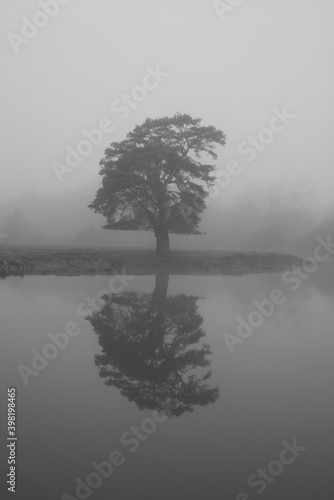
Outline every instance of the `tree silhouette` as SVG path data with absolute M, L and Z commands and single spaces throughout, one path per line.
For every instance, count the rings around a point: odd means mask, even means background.
M 202 163 L 202 157 L 218 158 L 213 149 L 217 144 L 225 146 L 225 134 L 212 126 L 200 126 L 201 119 L 194 119 L 185 114 L 176 114 L 175 116 L 158 119 L 148 119 L 140 126 L 136 126 L 123 142 L 113 142 L 105 152 L 105 156 L 100 163 L 101 167 L 100 174 L 103 178 L 102 186 L 97 192 L 95 200 L 88 206 L 106 217 L 107 223 L 103 228 L 118 230 L 136 230 L 153 231 L 157 240 L 157 255 L 164 256 L 169 253 L 169 233 L 182 234 L 200 234 L 198 227 L 208 193 L 205 188 L 213 185 L 215 178 L 213 174 L 214 165 Z
M 156 286 L 153 294 L 133 292 L 105 295 L 105 304 L 100 311 L 94 312 L 89 319 L 98 337 L 103 353 L 95 356 L 95 360 L 100 376 L 105 379 L 105 383 L 118 388 L 123 396 L 136 403 L 140 410 L 157 408 L 157 400 L 173 407 L 172 414 L 177 416 L 193 410 L 195 405 L 204 406 L 215 401 L 219 397 L 218 388 L 211 388 L 206 382 L 211 376 L 211 371 L 207 368 L 210 364 L 208 357 L 211 353 L 209 345 L 200 341 L 206 335 L 201 326 L 203 320 L 198 312 L 197 297 L 182 295 L 167 298 L 168 275 L 159 273 L 156 277 Z

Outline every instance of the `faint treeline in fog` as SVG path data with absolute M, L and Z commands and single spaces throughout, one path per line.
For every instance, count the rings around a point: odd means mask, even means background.
M 298 185 L 290 185 L 286 183 L 276 183 L 268 186 L 256 187 L 238 194 L 233 200 L 224 200 L 224 191 L 209 202 L 204 214 L 200 228 L 205 234 L 189 236 L 171 236 L 172 249 L 215 250 L 246 250 L 292 252 L 302 255 L 308 253 L 316 244 L 316 236 L 324 236 L 334 231 L 334 208 L 328 208 L 327 212 L 321 213 L 315 209 L 312 191 L 306 183 L 302 182 Z M 154 248 L 154 235 L 146 232 L 118 232 L 105 230 L 100 227 L 105 223 L 104 218 L 94 213 L 86 207 L 94 198 L 96 187 L 90 186 L 83 189 L 66 193 L 62 195 L 44 196 L 31 192 L 26 193 L 5 206 L 0 206 L 0 233 L 7 233 L 6 243 L 23 244 L 107 245 L 125 247 Z
M 212 248 L 219 248 L 221 244 L 225 249 L 234 250 L 281 251 L 293 251 L 299 248 L 299 243 L 317 224 L 319 217 L 313 206 L 313 192 L 305 182 L 297 186 L 293 186 L 282 182 L 263 187 L 255 187 L 238 195 L 232 202 L 228 202 L 218 210 L 216 202 L 205 215 L 205 225 L 207 232 L 212 234 Z

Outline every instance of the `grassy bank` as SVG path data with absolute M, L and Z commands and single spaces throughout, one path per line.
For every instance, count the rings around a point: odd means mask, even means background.
M 12 275 L 62 275 L 67 276 L 123 274 L 133 275 L 152 274 L 160 270 L 167 271 L 171 274 L 216 275 L 240 275 L 252 273 L 281 272 L 289 268 L 293 265 L 301 265 L 301 259 L 295 256 L 275 253 L 243 252 L 191 251 L 173 251 L 168 258 L 158 258 L 153 250 L 104 248 L 88 247 L 51 246 L 36 247 L 18 246 L 4 246 L 0 246 L 0 278 Z

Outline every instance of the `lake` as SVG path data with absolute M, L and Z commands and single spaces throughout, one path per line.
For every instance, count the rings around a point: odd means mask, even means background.
M 0 280 L 0 308 L 3 344 L 1 359 L 6 381 L 17 390 L 17 413 L 18 499 L 49 499 L 179 499 L 242 500 L 258 498 L 301 500 L 327 498 L 332 485 L 334 403 L 333 399 L 334 303 L 333 277 L 324 273 L 323 278 L 305 280 L 296 290 L 279 274 L 262 274 L 239 276 L 136 276 L 132 277 L 88 276 L 73 277 L 37 276 Z M 2 381 L 4 395 L 8 389 Z

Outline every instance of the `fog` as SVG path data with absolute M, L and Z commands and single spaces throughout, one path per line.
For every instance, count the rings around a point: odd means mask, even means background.
M 321 236 L 326 237 L 334 227 L 334 206 L 319 211 L 312 186 L 305 181 L 295 185 L 283 182 L 257 186 L 250 190 L 238 192 L 229 200 L 220 200 L 224 193 L 208 199 L 200 227 L 203 235 L 171 235 L 171 244 L 173 249 L 223 250 L 246 250 L 292 252 L 303 255 L 316 246 L 316 237 Z M 67 192 L 61 195 L 42 196 L 32 191 L 27 192 L 5 204 L 1 208 L 0 232 L 6 236 L 2 243 L 13 244 L 51 244 L 92 246 L 103 245 L 118 247 L 155 248 L 155 239 L 152 232 L 114 231 L 102 229 L 105 219 L 88 208 L 88 204 L 93 200 L 99 182 L 94 186 L 87 186 L 79 190 Z
M 332 52 L 334 33 L 331 26 L 334 10 L 333 1 L 290 0 L 245 2 L 234 8 L 221 19 L 211 2 L 196 0 L 161 2 L 146 0 L 83 2 L 72 1 L 60 8 L 56 16 L 32 38 L 15 50 L 8 34 L 21 34 L 23 17 L 31 20 L 39 7 L 33 0 L 18 0 L 2 6 L 4 13 L 0 27 L 3 42 L 0 46 L 0 55 L 3 61 L 2 92 L 3 97 L 1 134 L 2 140 L 0 192 L 0 241 L 11 243 L 104 244 L 119 246 L 154 246 L 154 236 L 147 233 L 118 233 L 102 230 L 103 220 L 87 208 L 100 184 L 99 163 L 107 146 L 113 141 L 123 140 L 130 131 L 146 119 L 173 115 L 178 112 L 201 118 L 204 125 L 213 125 L 227 134 L 226 146 L 218 151 L 217 170 L 224 171 L 229 160 L 240 160 L 243 173 L 211 200 L 203 216 L 201 228 L 207 234 L 200 236 L 171 236 L 171 248 L 235 249 L 291 251 L 301 252 L 318 228 L 330 227 L 334 214 L 332 199 L 334 176 L 332 164 L 332 132 L 334 109 Z M 69 173 L 64 174 L 60 183 L 54 171 L 54 163 L 65 164 L 66 151 L 76 151 L 84 132 L 96 129 L 105 117 L 111 118 L 115 128 Z M 164 76 L 159 84 L 144 100 L 126 108 L 126 117 L 116 111 L 115 103 L 143 82 L 149 68 L 162 70 Z M 292 118 L 286 127 L 250 158 L 242 152 L 250 137 L 255 137 L 270 124 L 274 114 L 285 109 Z

